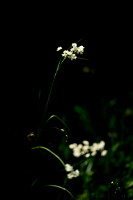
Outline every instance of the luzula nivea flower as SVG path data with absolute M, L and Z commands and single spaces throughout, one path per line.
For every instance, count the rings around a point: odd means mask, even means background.
M 73 171 L 73 166 L 72 166 L 69 164 L 65 164 L 65 170 L 68 172 Z
M 82 45 L 78 47 L 77 44 L 78 43 L 72 43 L 71 47 L 72 46 L 73 47 L 69 49 L 71 50 L 64 50 L 62 54 L 62 56 L 66 58 L 66 57 L 72 60 L 78 59 L 77 58 L 76 54 L 83 54 L 85 46 L 84 48 Z M 62 47 L 58 47 L 57 50 L 58 51 L 62 50 Z
M 107 152 L 107 150 L 103 150 L 101 153 L 101 156 L 106 156 Z
M 61 45 L 60 47 L 57 48 L 57 51 L 63 50 L 62 49 Z
M 65 164 L 65 168 L 66 172 L 70 172 L 67 174 L 67 178 L 70 179 L 78 177 L 79 175 L 80 174 L 78 169 L 74 170 L 73 168 L 74 167 L 69 164 Z
M 69 145 L 69 147 L 72 151 L 73 152 L 73 156 L 78 158 L 79 157 L 83 155 L 87 158 L 89 158 L 91 156 L 95 156 L 99 150 L 101 152 L 101 156 L 105 156 L 107 154 L 107 150 L 104 149 L 105 145 L 105 142 L 103 141 L 98 142 L 100 143 L 94 143 L 91 145 L 89 145 L 89 141 L 85 140 L 84 139 L 82 143 L 84 144 L 80 144 L 74 143 Z
M 70 179 L 78 177 L 79 175 L 80 174 L 78 169 L 74 171 L 73 171 L 68 174 L 67 173 L 67 178 Z

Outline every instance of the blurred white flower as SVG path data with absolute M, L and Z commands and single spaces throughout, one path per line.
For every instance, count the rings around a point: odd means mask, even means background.
M 81 155 L 81 149 L 77 147 L 76 146 L 73 150 L 73 156 L 76 157 L 80 157 Z
M 103 156 L 107 154 L 107 152 L 106 152 L 107 150 L 104 150 L 105 144 L 105 142 L 103 140 L 98 143 L 95 142 L 91 145 L 89 145 L 89 141 L 85 140 L 84 141 L 83 139 L 82 144 L 80 144 L 74 143 L 69 145 L 69 147 L 72 151 L 73 152 L 73 156 L 78 158 L 79 157 L 83 155 L 85 155 L 85 157 L 95 156 L 97 153 L 97 151 L 101 151 L 101 156 Z
M 98 150 L 98 144 L 97 143 L 93 143 L 90 147 L 90 149 L 93 153 L 94 152 Z
M 84 140 L 81 142 L 85 145 L 89 145 L 89 141 L 85 140 Z
M 83 146 L 82 144 L 78 144 L 77 147 L 77 148 L 81 150 Z
M 67 173 L 67 177 L 68 179 L 72 179 L 73 177 L 73 173 L 72 172 L 68 174 Z
M 92 154 L 88 153 L 84 156 L 87 158 L 91 156 L 91 155 Z
M 107 154 L 107 150 L 103 150 L 101 153 L 101 156 L 106 156 Z
M 74 172 L 73 170 L 73 175 L 74 177 L 78 177 L 80 173 L 78 169 L 77 168 Z
M 100 141 L 100 143 L 98 145 L 99 150 L 103 150 L 105 146 L 105 142 L 104 141 Z
M 97 151 L 93 151 L 91 154 L 91 156 L 95 156 L 97 153 Z
M 90 147 L 88 145 L 84 145 L 82 148 L 82 153 L 81 151 L 82 155 L 83 155 L 87 153 Z
M 71 172 L 67 174 L 68 179 L 70 179 L 78 177 L 80 174 L 80 173 L 78 169 L 76 170 Z
M 68 179 L 70 179 L 78 177 L 79 175 L 80 174 L 78 169 L 74 170 L 73 168 L 74 167 L 69 164 L 65 164 L 65 168 L 66 172 L 70 172 L 67 174 Z
M 72 43 L 72 47 L 75 48 L 77 48 L 77 43 Z
M 73 171 L 73 166 L 72 166 L 69 164 L 65 164 L 65 170 L 68 172 Z
M 71 149 L 75 148 L 76 146 L 77 148 L 77 143 L 72 143 L 74 144 L 70 144 L 69 147 Z
M 57 48 L 57 51 L 63 50 L 62 49 L 61 45 L 60 47 Z
M 104 141 L 100 141 L 99 143 L 93 143 L 91 147 L 90 145 L 90 149 L 93 153 L 93 151 L 99 151 L 104 149 L 105 143 Z

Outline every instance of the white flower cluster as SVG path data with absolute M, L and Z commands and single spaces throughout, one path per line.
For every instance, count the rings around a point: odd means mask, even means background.
M 78 48 L 77 43 L 72 43 L 71 47 L 72 46 L 73 47 L 69 49 L 71 50 L 64 50 L 62 54 L 62 56 L 66 58 L 67 57 L 72 60 L 76 59 L 77 58 L 76 54 L 83 54 L 84 50 L 85 47 L 81 45 L 82 46 L 79 46 Z M 62 49 L 61 45 L 60 47 L 57 48 L 57 51 L 63 50 Z
M 83 155 L 87 158 L 91 156 L 95 156 L 99 150 L 101 152 L 101 156 L 105 156 L 107 154 L 107 150 L 104 149 L 105 146 L 105 142 L 103 141 L 98 142 L 100 143 L 94 143 L 91 145 L 90 146 L 89 141 L 85 140 L 81 142 L 83 143 L 81 144 L 74 143 L 69 145 L 69 147 L 73 152 L 73 156 L 75 157 L 79 157 Z
M 67 178 L 70 179 L 78 177 L 79 175 L 80 174 L 78 169 L 74 170 L 73 168 L 74 167 L 69 164 L 65 164 L 65 168 L 66 172 L 70 172 L 67 174 Z

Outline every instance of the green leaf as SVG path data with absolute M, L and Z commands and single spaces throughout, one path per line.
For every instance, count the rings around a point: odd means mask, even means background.
M 65 169 L 65 164 L 61 158 L 59 156 L 49 149 L 43 146 L 37 146 L 32 148 L 33 149 L 41 149 L 45 150 L 50 153 L 60 161 L 60 162 L 63 166 Z
M 67 192 L 74 200 L 74 197 L 70 191 L 63 187 L 56 185 L 47 185 L 44 187 L 52 187 L 60 189 Z
M 94 129 L 92 125 L 91 118 L 89 110 L 85 110 L 87 109 L 80 106 L 76 105 L 73 107 L 73 108 L 76 113 L 78 114 L 81 126 L 82 126 L 85 131 L 90 131 L 90 134 L 91 132 L 94 136 L 95 134 L 95 133 Z
M 117 143 L 112 146 L 112 151 L 113 153 L 116 152 L 120 145 L 120 143 Z
M 56 115 L 51 115 L 53 116 L 50 116 L 46 122 L 46 125 L 51 119 L 55 118 L 59 120 L 68 130 L 70 130 L 68 126 L 66 124 L 61 118 Z

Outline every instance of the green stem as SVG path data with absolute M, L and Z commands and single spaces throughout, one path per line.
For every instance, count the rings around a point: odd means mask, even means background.
M 44 119 L 45 121 L 46 114 L 48 107 L 48 106 L 50 99 L 52 91 L 56 76 L 57 76 L 57 73 L 60 68 L 61 64 L 64 62 L 67 57 L 61 57 L 61 58 L 57 66 L 56 72 L 55 72 L 54 76 L 50 90 L 49 95 L 47 100 L 46 105 L 44 112 Z M 84 39 L 82 38 L 75 43 L 77 43 L 81 41 L 82 40 Z M 80 59 L 88 60 L 89 59 L 81 58 L 77 58 Z M 68 50 L 70 48 L 69 46 Z
M 87 60 L 88 62 L 88 59 L 86 58 L 77 57 L 77 59 L 83 60 Z
M 58 70 L 59 70 L 61 65 L 64 61 L 66 58 L 63 58 L 62 60 L 62 56 L 57 66 L 56 72 L 55 72 L 54 76 L 50 90 L 46 104 L 46 106 L 44 112 L 44 119 L 45 121 L 46 114 L 48 107 L 48 106 L 50 99 L 53 87 L 55 80 L 55 79 L 57 75 Z

